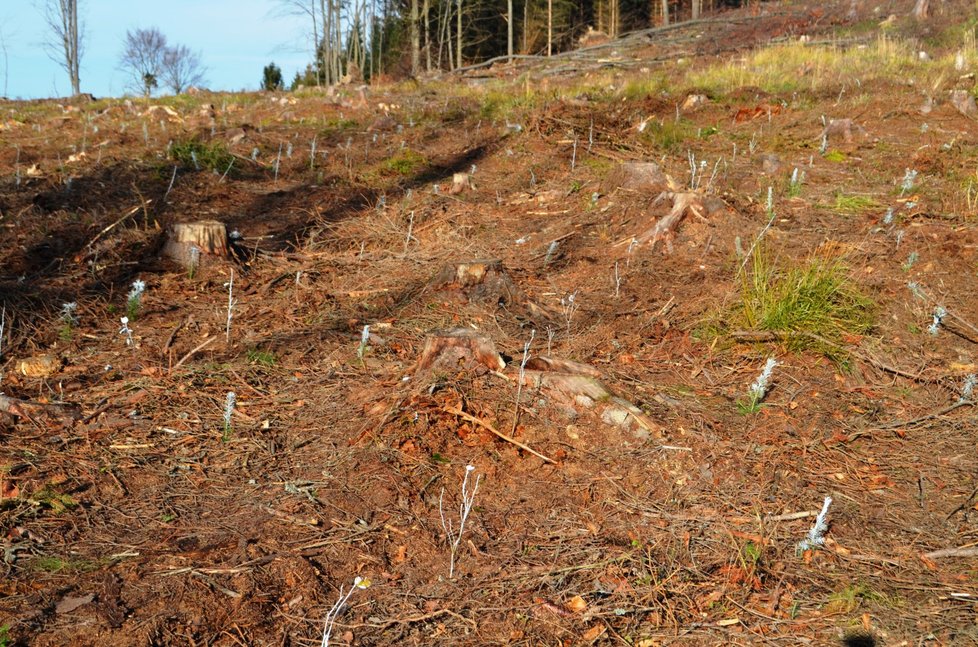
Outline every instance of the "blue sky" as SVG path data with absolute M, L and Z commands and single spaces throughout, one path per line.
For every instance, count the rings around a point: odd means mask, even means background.
M 128 76 L 117 66 L 126 31 L 130 29 L 158 27 L 171 44 L 182 44 L 199 53 L 206 68 L 206 87 L 215 90 L 254 90 L 259 86 L 263 67 L 273 60 L 282 69 L 286 83 L 313 58 L 307 19 L 278 15 L 280 4 L 272 0 L 79 0 L 79 11 L 86 32 L 80 73 L 81 89 L 98 97 L 119 96 L 127 92 Z M 0 37 L 6 50 L 6 60 L 0 47 L 0 96 L 27 99 L 69 95 L 71 90 L 67 73 L 49 57 L 42 44 L 49 34 L 39 5 L 50 0 L 0 0 Z

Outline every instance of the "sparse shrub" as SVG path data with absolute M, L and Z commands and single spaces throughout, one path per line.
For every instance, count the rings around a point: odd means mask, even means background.
M 195 139 L 183 141 L 174 141 L 170 148 L 169 157 L 185 168 L 192 168 L 196 170 L 208 170 L 218 172 L 224 172 L 230 165 L 234 158 L 224 145 L 220 143 L 205 143 Z

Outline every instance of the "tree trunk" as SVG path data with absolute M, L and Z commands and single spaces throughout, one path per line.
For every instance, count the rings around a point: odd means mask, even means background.
M 547 48 L 547 57 L 552 56 L 552 37 L 553 15 L 553 0 L 548 0 L 548 25 Z
M 462 67 L 462 37 L 463 39 L 462 30 L 462 0 L 457 0 L 458 5 L 457 22 L 457 40 L 456 69 Z
M 514 52 L 514 29 L 513 0 L 507 0 L 507 53 L 511 63 Z
M 417 76 L 420 70 L 420 37 L 418 20 L 419 16 L 418 11 L 418 0 L 411 0 L 410 13 L 410 28 L 411 50 L 411 67 L 412 75 Z
M 422 15 L 424 39 L 424 44 L 426 68 L 427 73 L 432 71 L 432 62 L 430 36 L 430 20 L 429 16 L 430 8 L 430 0 L 424 0 Z
M 701 12 L 701 8 L 702 0 L 692 0 L 692 13 L 691 17 L 693 21 L 699 19 Z
M 528 45 L 528 36 L 529 6 L 529 0 L 524 0 L 524 6 L 522 30 L 523 36 L 523 47 L 522 54 L 529 54 Z
M 70 13 L 71 51 L 71 79 L 73 95 L 80 95 L 80 80 L 79 76 L 80 58 L 79 35 L 77 0 L 69 0 Z
M 668 0 L 661 0 L 661 6 L 662 26 L 669 26 L 669 4 Z

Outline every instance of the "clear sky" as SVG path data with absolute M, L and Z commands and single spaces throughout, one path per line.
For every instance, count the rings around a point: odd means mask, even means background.
M 309 19 L 280 15 L 280 3 L 274 0 L 77 0 L 85 34 L 80 74 L 81 90 L 99 97 L 122 95 L 128 91 L 129 79 L 118 64 L 127 29 L 158 27 L 171 45 L 185 45 L 199 54 L 206 69 L 206 87 L 215 90 L 255 90 L 260 84 L 263 67 L 273 60 L 282 70 L 286 84 L 312 59 Z M 0 0 L 0 82 L 0 96 L 26 99 L 69 95 L 71 90 L 67 72 L 49 57 L 42 45 L 49 33 L 40 7 L 49 0 Z

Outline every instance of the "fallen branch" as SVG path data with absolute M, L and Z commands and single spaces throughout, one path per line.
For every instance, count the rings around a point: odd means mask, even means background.
M 502 439 L 536 456 L 547 463 L 556 464 L 556 461 L 534 450 L 528 446 L 508 436 L 497 430 L 490 424 L 461 410 L 448 407 L 442 407 L 445 412 L 455 415 L 480 426 Z
M 204 348 L 216 339 L 216 336 L 210 336 L 203 342 L 183 356 L 169 371 L 169 374 L 171 374 L 195 354 Z
M 92 240 L 87 243 L 86 247 L 89 248 L 97 242 L 101 237 L 109 232 L 128 218 L 137 213 L 141 209 L 153 201 L 149 200 L 142 204 L 132 208 L 123 214 L 124 215 L 100 231 Z
M 974 546 L 964 546 L 962 547 L 942 549 L 923 554 L 923 557 L 931 560 L 949 557 L 978 557 L 978 547 Z

